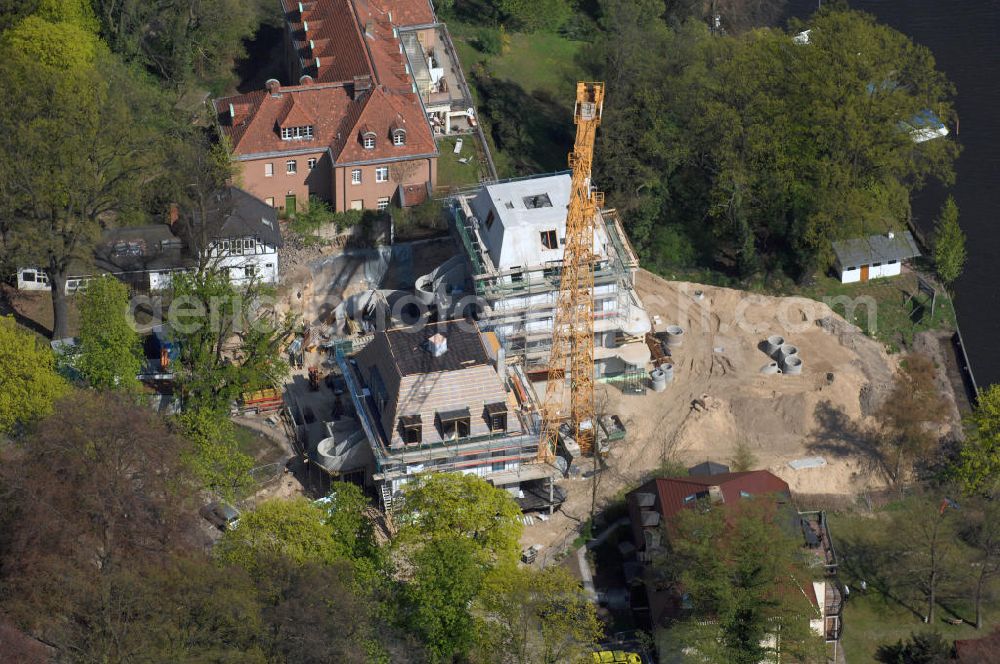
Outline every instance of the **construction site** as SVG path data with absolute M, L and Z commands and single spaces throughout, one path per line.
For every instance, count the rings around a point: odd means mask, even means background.
M 484 184 L 440 202 L 450 222 L 449 238 L 327 254 L 300 266 L 283 284 L 287 309 L 301 319 L 306 330 L 290 347 L 289 359 L 297 369 L 284 394 L 300 451 L 323 476 L 361 483 L 376 495 L 387 514 L 396 507 L 406 482 L 428 471 L 473 473 L 510 492 L 525 510 L 542 516 L 527 520 L 522 542 L 545 562 L 568 547 L 597 509 L 653 476 L 665 464 L 729 463 L 741 448 L 798 494 L 854 496 L 886 486 L 860 436 L 888 389 L 898 363 L 883 346 L 820 302 L 803 298 L 767 297 L 735 290 L 667 281 L 642 269 L 616 214 L 589 182 L 592 151 L 604 87 L 580 83 L 576 107 L 577 138 L 568 173 Z

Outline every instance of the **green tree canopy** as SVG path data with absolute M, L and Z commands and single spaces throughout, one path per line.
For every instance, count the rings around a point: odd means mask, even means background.
M 36 335 L 20 328 L 11 316 L 0 316 L 0 433 L 10 432 L 17 424 L 31 422 L 51 413 L 55 400 L 65 393 L 69 387 L 55 371 L 55 358 L 50 348 L 40 342 Z
M 967 420 L 967 435 L 960 452 L 960 456 L 955 468 L 955 472 L 966 494 L 994 495 L 1000 487 L 1000 385 L 993 385 L 988 388 L 980 391 L 976 408 Z
M 493 486 L 477 476 L 453 473 L 427 473 L 420 476 L 405 488 L 404 512 L 399 516 L 400 529 L 397 541 L 404 547 L 420 547 L 441 538 L 458 537 L 473 542 L 478 550 L 477 561 L 485 568 L 516 563 L 519 553 L 519 538 L 523 527 L 519 519 L 521 512 L 509 493 Z
M 75 365 L 84 379 L 93 387 L 101 389 L 137 390 L 138 384 L 137 374 L 141 371 L 144 359 L 140 339 L 129 314 L 129 294 L 126 286 L 112 276 L 107 276 L 90 281 L 80 300 L 80 338 L 79 354 Z
M 228 417 L 215 411 L 203 409 L 189 409 L 179 414 L 176 419 L 184 435 L 193 445 L 185 454 L 185 459 L 195 475 L 206 488 L 230 500 L 234 500 L 239 492 L 251 486 L 252 480 L 249 474 L 254 464 L 254 459 L 240 450 L 234 425 Z
M 786 517 L 774 514 L 778 506 L 762 497 L 731 506 L 711 506 L 707 503 L 698 509 L 682 510 L 667 528 L 669 551 L 656 563 L 675 584 L 675 589 L 688 597 L 692 607 L 691 616 L 681 624 L 691 643 L 708 661 L 732 664 L 756 664 L 774 656 L 777 645 L 784 656 L 806 658 L 822 643 L 810 630 L 809 620 L 820 615 L 806 598 L 804 588 L 813 581 L 801 553 L 802 541 L 783 531 L 779 525 Z M 765 637 L 780 630 L 780 643 L 774 644 Z
M 244 568 L 253 578 L 258 579 L 267 573 L 269 563 L 282 558 L 299 565 L 307 563 L 331 564 L 340 558 L 340 544 L 334 540 L 331 529 L 324 523 L 325 510 L 303 498 L 289 499 L 275 499 L 264 502 L 241 516 L 237 527 L 226 532 L 216 546 L 215 553 L 220 561 Z
M 232 284 L 226 271 L 207 266 L 194 273 L 175 276 L 173 282 L 174 300 L 169 313 L 170 334 L 180 347 L 179 365 L 175 373 L 185 408 L 203 409 L 219 412 L 227 411 L 231 402 L 243 392 L 275 386 L 286 374 L 289 367 L 280 356 L 280 344 L 289 328 L 289 321 L 277 321 L 274 313 L 262 304 L 269 292 L 255 281 L 239 289 Z
M 739 36 L 712 35 L 702 21 L 689 21 L 671 29 L 659 18 L 663 7 L 622 0 L 603 0 L 602 23 L 606 31 L 594 50 L 609 88 L 595 164 L 595 180 L 606 189 L 644 255 L 657 261 L 650 253 L 665 227 L 674 235 L 668 246 L 692 247 L 698 262 L 746 277 L 762 269 L 797 276 L 832 259 L 830 240 L 869 234 L 902 225 L 909 213 L 909 193 L 932 177 L 950 183 L 957 146 L 950 138 L 914 143 L 903 124 L 927 108 L 947 122 L 953 115 L 949 99 L 954 91 L 925 48 L 860 12 L 823 10 L 809 19 L 810 41 L 797 45 L 790 34 L 774 29 L 761 29 Z
M 60 19 L 57 12 L 52 12 L 48 18 L 37 15 L 28 16 L 15 26 L 4 32 L 0 44 L 0 51 L 7 57 L 14 57 L 22 64 L 33 63 L 32 72 L 38 77 L 37 65 L 41 65 L 45 75 L 64 76 L 69 72 L 79 72 L 94 66 L 99 55 L 106 52 L 106 48 L 97 36 L 80 23 Z
M 946 200 L 936 221 L 933 246 L 933 258 L 936 271 L 940 279 L 947 285 L 951 285 L 960 275 L 965 264 L 967 256 L 966 247 L 966 237 L 959 225 L 959 211 L 953 197 L 949 196 Z
M 145 190 L 157 177 L 159 130 L 171 115 L 162 107 L 162 96 L 137 80 L 132 73 L 99 47 L 91 63 L 88 44 L 95 39 L 81 29 L 63 22 L 67 29 L 54 31 L 48 38 L 60 37 L 60 42 L 51 44 L 58 61 L 50 65 L 6 37 L 0 48 L 0 85 L 19 103 L 0 105 L 0 149 L 5 154 L 17 154 L 19 159 L 0 162 L 0 211 L 7 226 L 5 236 L 12 259 L 22 266 L 34 266 L 44 270 L 52 286 L 55 338 L 68 337 L 65 284 L 70 266 L 89 263 L 103 223 L 116 216 L 120 223 L 142 215 Z M 28 18 L 15 31 L 34 23 Z M 77 58 L 81 49 L 86 50 L 86 57 Z
M 473 610 L 477 618 L 478 635 L 475 661 L 484 663 L 502 661 L 517 664 L 556 664 L 592 661 L 592 654 L 603 635 L 603 626 L 597 616 L 596 608 L 577 580 L 562 567 L 551 567 L 540 570 L 524 567 L 495 573 L 486 581 Z

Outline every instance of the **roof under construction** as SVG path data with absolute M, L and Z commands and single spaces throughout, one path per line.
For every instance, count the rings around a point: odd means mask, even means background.
M 404 328 L 392 329 L 384 332 L 394 363 L 401 376 L 406 376 L 458 370 L 476 366 L 490 364 L 480 333 L 474 322 L 456 320 Z M 440 334 L 445 340 L 447 350 L 438 355 L 431 352 L 429 345 L 431 338 Z

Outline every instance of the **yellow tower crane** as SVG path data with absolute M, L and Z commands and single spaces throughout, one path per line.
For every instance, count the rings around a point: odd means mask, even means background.
M 601 120 L 604 97 L 604 83 L 578 82 L 574 116 L 576 135 L 573 152 L 569 156 L 572 178 L 558 300 L 554 316 L 553 334 L 538 454 L 538 461 L 549 462 L 554 458 L 560 425 L 567 419 L 564 409 L 566 401 L 564 390 L 566 371 L 570 372 L 569 422 L 574 439 L 584 454 L 591 452 L 595 440 L 596 424 L 594 417 L 594 237 L 596 212 L 603 204 L 603 194 L 592 190 L 591 183 L 593 154 L 596 132 Z

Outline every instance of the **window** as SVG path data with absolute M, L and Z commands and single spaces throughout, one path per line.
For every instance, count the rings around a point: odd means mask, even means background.
M 458 409 L 460 410 L 438 412 L 437 416 L 442 440 L 454 440 L 458 438 L 464 438 L 470 436 L 470 417 L 468 408 Z
M 255 277 L 256 273 L 256 266 L 252 265 L 253 264 L 249 264 L 244 266 L 245 277 L 249 279 Z
M 377 167 L 375 170 L 376 182 L 380 183 L 388 181 L 388 177 L 389 171 L 388 167 Z
M 265 201 L 267 205 L 273 208 L 274 206 L 274 198 L 272 197 L 266 197 Z
M 256 253 L 256 238 L 247 238 L 243 240 L 244 244 L 244 248 L 245 252 L 249 254 Z
M 264 163 L 264 171 L 265 177 L 272 177 L 274 172 L 273 163 Z
M 487 403 L 484 408 L 484 417 L 492 433 L 507 431 L 507 405 L 503 402 L 496 402 L 492 403 Z
M 399 419 L 399 430 L 404 443 L 409 444 L 417 444 L 421 442 L 422 436 L 422 427 L 421 416 L 418 414 L 413 415 L 401 416 Z
M 315 167 L 317 162 L 316 158 L 309 158 L 307 161 L 308 170 L 310 171 L 314 170 Z
M 297 164 L 296 160 L 287 160 L 286 163 L 286 174 L 297 174 Z
M 512 282 L 519 282 L 523 281 L 523 275 L 522 266 L 512 266 L 510 269 L 511 273 L 510 277 Z
M 694 502 L 697 498 L 697 494 L 691 494 L 684 497 L 683 501 L 685 504 L 689 504 Z
M 889 265 L 896 264 L 898 261 L 895 259 L 888 261 L 888 263 Z
M 352 200 L 350 206 L 350 210 L 363 210 L 364 208 L 363 200 Z
M 558 239 L 556 230 L 547 230 L 540 233 L 542 246 L 548 249 L 558 249 Z
M 393 133 L 393 144 L 396 146 L 401 146 L 405 145 L 405 132 L 401 130 L 398 130 Z
M 361 184 L 362 180 L 362 171 L 359 169 L 353 169 L 351 173 L 351 183 L 354 185 Z
M 523 197 L 523 202 L 526 209 L 535 209 L 545 207 L 552 207 L 552 204 L 549 195 L 546 193 Z
M 873 264 L 872 262 L 872 267 L 879 267 L 883 264 L 880 262 L 874 262 Z
M 243 251 L 243 241 L 240 239 L 236 239 L 232 241 L 232 253 L 236 255 L 242 255 Z
M 22 281 L 27 282 L 35 282 L 36 280 L 35 276 L 35 272 L 26 271 L 22 273 Z
M 363 147 L 366 149 L 375 149 L 375 136 L 372 132 L 364 135 L 363 140 Z
M 751 494 L 745 490 L 741 490 L 739 493 L 741 499 L 742 498 L 747 499 L 751 498 Z
M 281 138 L 284 140 L 311 140 L 313 135 L 313 126 L 307 125 L 308 126 L 286 127 L 281 127 Z
M 377 200 L 377 211 L 384 211 L 389 205 L 389 197 L 382 197 Z

